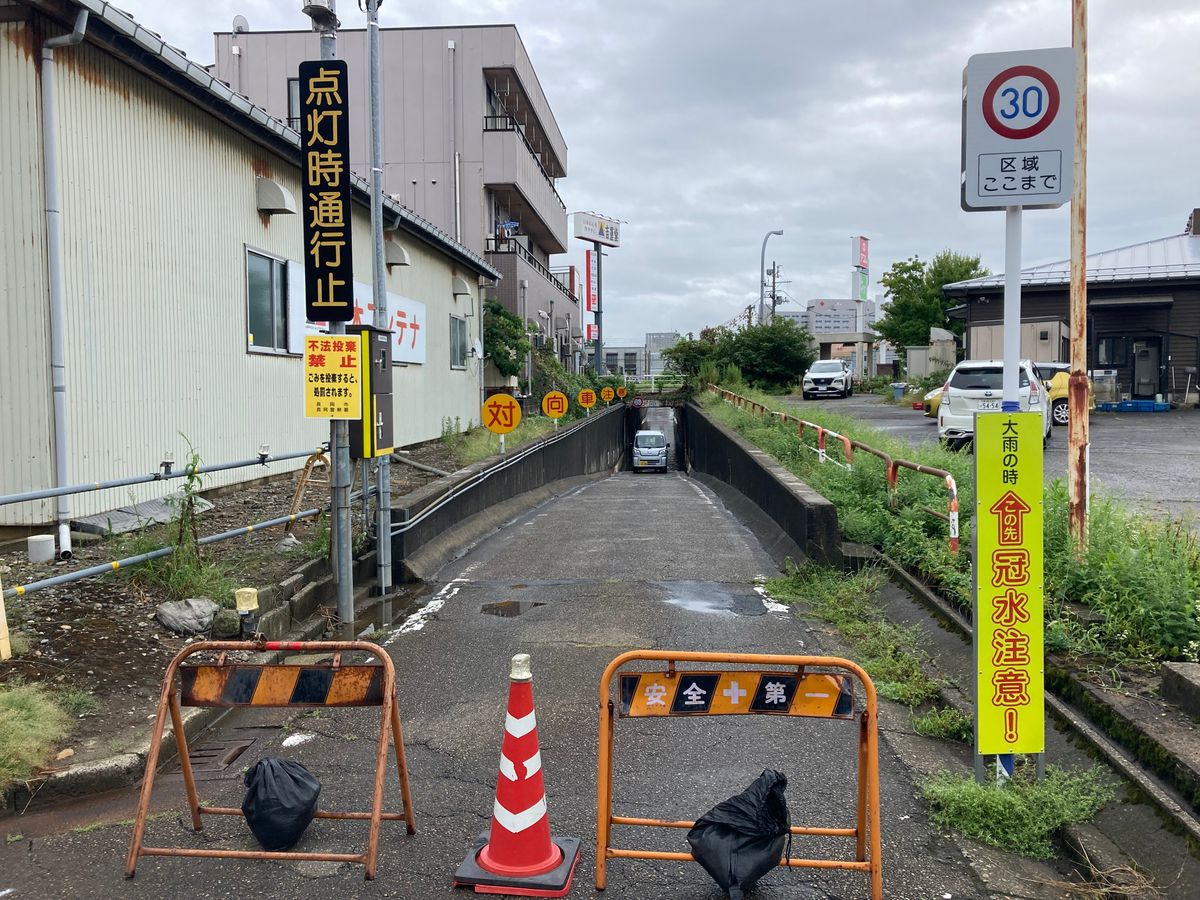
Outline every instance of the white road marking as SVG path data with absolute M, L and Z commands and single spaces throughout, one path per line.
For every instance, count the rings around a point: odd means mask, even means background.
M 298 733 L 289 736 L 284 739 L 282 743 L 282 747 L 287 748 L 300 745 L 313 739 L 316 735 L 305 733 Z
M 765 588 L 765 578 L 760 576 L 755 579 L 755 585 L 754 589 L 767 611 L 779 614 L 786 614 L 790 611 L 786 605 L 781 604 L 774 600 Z
M 461 586 L 470 582 L 467 576 L 478 566 L 477 562 L 464 570 L 461 576 L 450 581 L 423 607 L 406 618 L 402 624 L 391 632 L 388 637 L 383 643 L 385 647 L 391 645 L 400 635 L 422 630 L 430 618 L 443 608 L 445 604 L 460 592 Z

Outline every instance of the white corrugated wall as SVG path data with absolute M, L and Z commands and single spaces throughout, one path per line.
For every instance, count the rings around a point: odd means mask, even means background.
M 166 449 L 182 464 L 189 440 L 207 464 L 252 457 L 264 441 L 276 452 L 299 451 L 327 439 L 328 423 L 303 418 L 301 358 L 246 352 L 245 246 L 295 260 L 303 258 L 299 215 L 260 216 L 255 207 L 255 175 L 273 178 L 300 198 L 299 168 L 254 144 L 214 117 L 87 43 L 57 53 L 67 319 L 67 374 L 72 483 L 95 481 L 154 471 Z M 31 421 L 21 445 L 38 463 L 3 475 L 3 491 L 50 485 L 46 316 L 39 177 L 23 179 L 16 215 L 2 217 L 0 236 L 17 226 L 30 234 L 5 272 L 22 271 L 16 291 L 3 274 L 8 321 L 19 321 L 21 344 L 38 352 L 4 357 L 3 407 Z M 395 369 L 397 442 L 399 446 L 439 436 L 443 417 L 478 420 L 477 369 L 449 370 L 449 316 L 451 309 L 472 312 L 470 301 L 452 299 L 452 264 L 425 244 L 405 238 L 413 266 L 393 269 L 388 288 L 427 303 L 427 364 Z M 36 122 L 37 87 L 29 64 L 9 66 L 14 46 L 6 41 L 0 103 L 26 103 L 25 121 Z M 170 487 L 153 484 L 73 498 L 73 515 L 86 515 L 163 494 Z M 354 226 L 356 280 L 371 281 L 371 242 L 367 209 L 356 206 Z M 48 522 L 49 505 L 0 506 L 0 525 Z M 4 151 L 38 158 L 40 150 L 32 129 L 3 128 Z M 258 476 L 260 469 L 208 475 L 209 487 Z M 0 253 L 11 253 L 14 241 L 4 240 Z M 471 341 L 478 337 L 478 319 L 472 318 Z

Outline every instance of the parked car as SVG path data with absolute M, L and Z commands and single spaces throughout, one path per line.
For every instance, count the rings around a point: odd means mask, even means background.
M 975 412 L 1001 411 L 1003 371 L 1003 362 L 999 360 L 973 360 L 961 362 L 955 367 L 943 388 L 938 413 L 938 427 L 939 439 L 952 449 L 962 448 L 973 441 Z M 1021 360 L 1018 385 L 1021 411 L 1039 412 L 1042 416 L 1044 440 L 1050 439 L 1051 421 L 1046 390 L 1030 360 Z
M 1069 408 L 1068 404 L 1070 363 L 1053 363 L 1037 362 L 1035 366 L 1047 391 L 1049 407 L 1053 424 L 1057 426 L 1066 426 L 1069 422 Z M 1095 409 L 1094 387 L 1089 376 L 1089 409 Z
M 937 418 L 944 386 L 939 386 L 925 394 L 923 400 L 923 408 L 925 417 Z
M 635 433 L 632 452 L 632 468 L 634 472 L 645 469 L 656 469 L 665 473 L 668 469 L 667 452 L 670 446 L 664 433 L 660 431 L 640 430 Z
M 842 360 L 819 360 L 813 363 L 804 376 L 802 384 L 802 398 L 807 400 L 817 396 L 834 396 L 847 397 L 853 395 L 853 388 L 851 372 Z

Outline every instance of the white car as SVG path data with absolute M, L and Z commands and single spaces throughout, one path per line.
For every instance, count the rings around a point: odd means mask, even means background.
M 802 398 L 807 400 L 817 396 L 834 396 L 847 397 L 853 394 L 851 374 L 841 360 L 817 360 L 804 375 L 802 386 Z
M 938 413 L 938 438 L 952 449 L 959 449 L 974 441 L 974 417 L 977 412 L 1001 411 L 1003 371 L 1003 363 L 999 360 L 974 360 L 960 362 L 955 368 L 943 388 Z M 1042 416 L 1044 439 L 1049 440 L 1052 422 L 1049 410 L 1046 390 L 1030 360 L 1021 360 L 1019 376 L 1019 397 L 1021 411 L 1040 412 Z
M 670 446 L 663 431 L 639 430 L 635 435 L 633 444 L 632 459 L 633 472 L 645 469 L 656 469 L 664 473 L 668 471 L 668 458 L 667 454 Z

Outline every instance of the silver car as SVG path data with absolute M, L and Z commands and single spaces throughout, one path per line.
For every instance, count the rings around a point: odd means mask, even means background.
M 668 471 L 667 452 L 670 446 L 664 433 L 660 431 L 644 430 L 638 430 L 634 436 L 632 466 L 633 470 L 655 469 L 664 472 Z
M 807 400 L 817 396 L 834 396 L 847 397 L 853 394 L 851 374 L 849 370 L 841 360 L 819 360 L 814 362 L 804 376 L 802 384 L 802 398 Z

